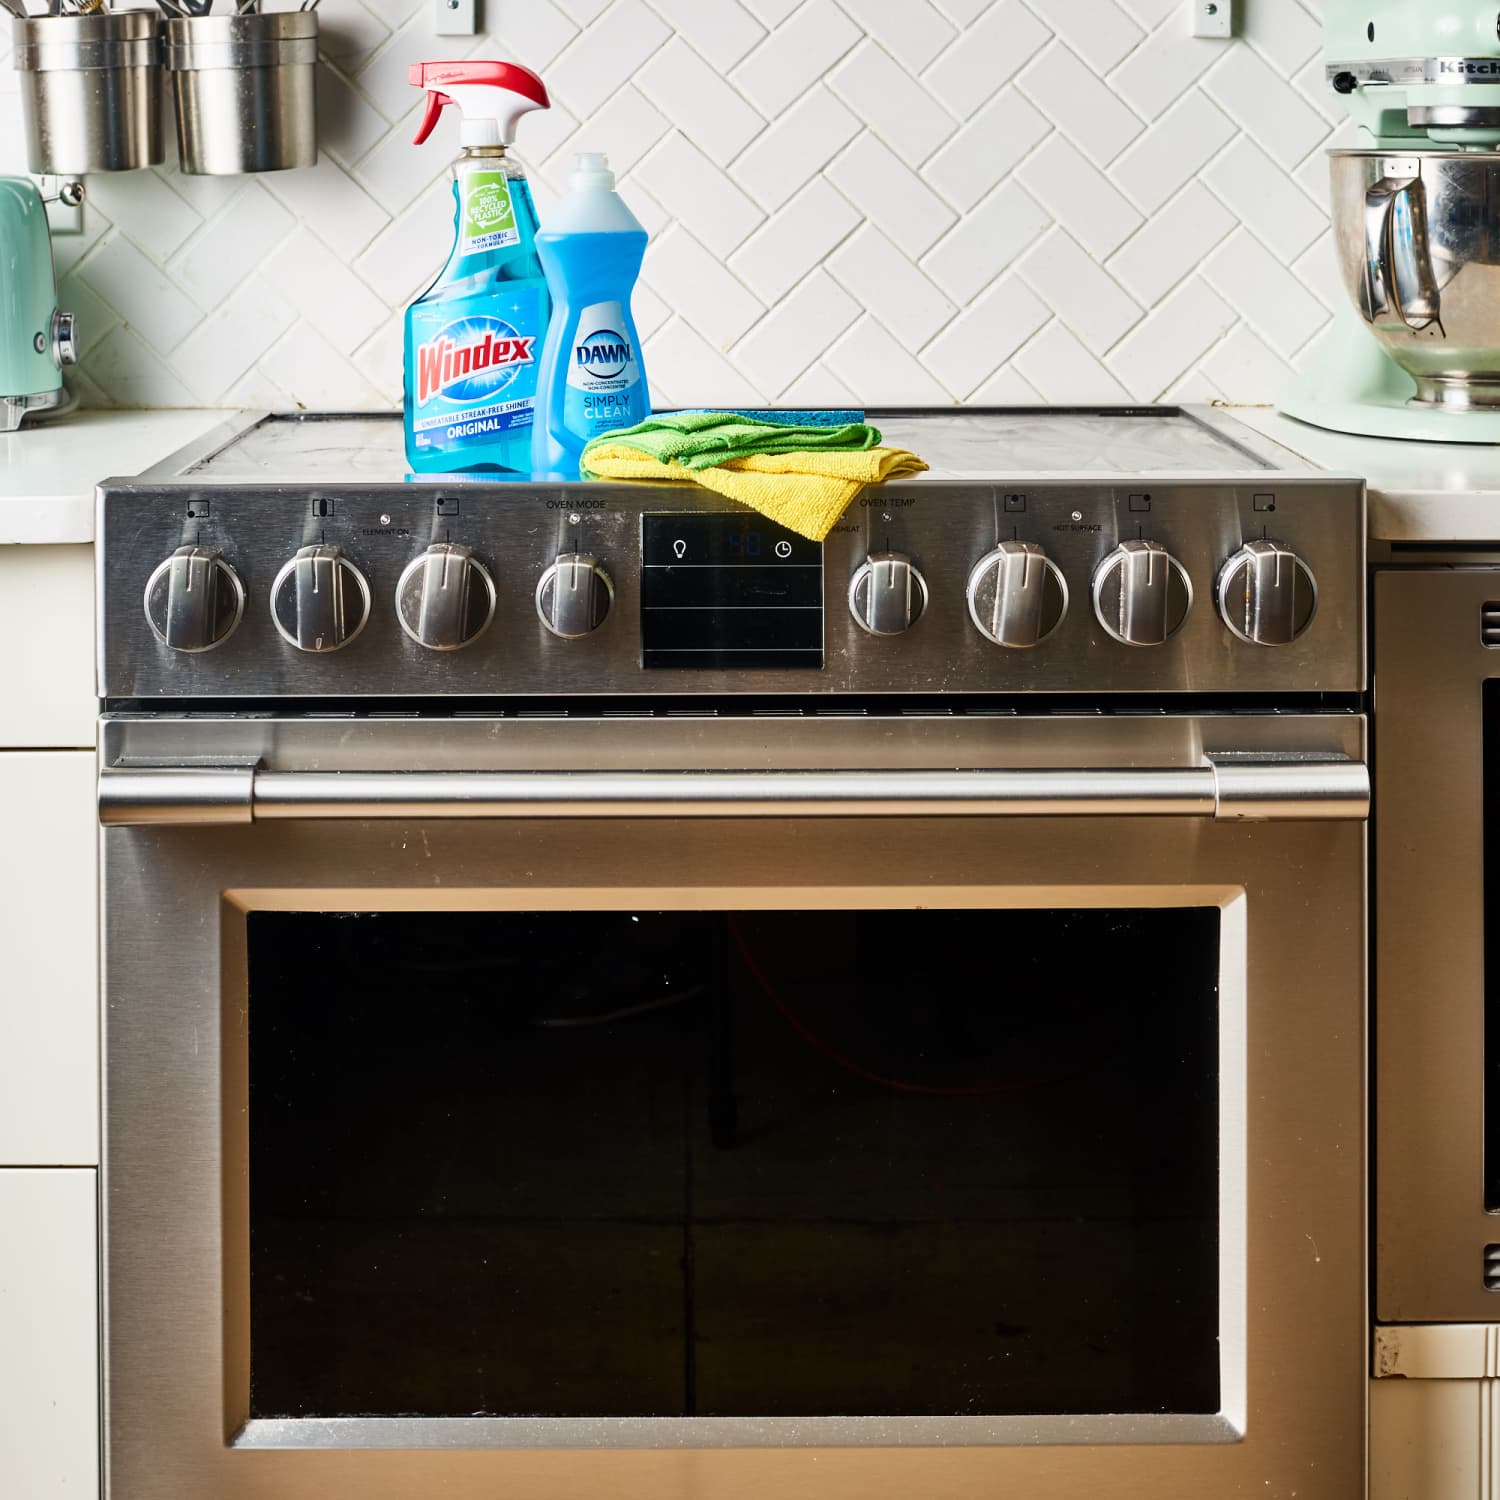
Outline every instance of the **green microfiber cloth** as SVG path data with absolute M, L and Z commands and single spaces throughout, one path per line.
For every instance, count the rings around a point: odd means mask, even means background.
M 879 430 L 862 423 L 827 429 L 769 423 L 731 413 L 707 412 L 683 412 L 654 416 L 633 427 L 614 431 L 593 439 L 583 450 L 581 468 L 587 476 L 589 453 L 596 448 L 623 446 L 694 472 L 712 468 L 732 459 L 756 455 L 814 451 L 857 452 L 873 449 L 882 442 Z

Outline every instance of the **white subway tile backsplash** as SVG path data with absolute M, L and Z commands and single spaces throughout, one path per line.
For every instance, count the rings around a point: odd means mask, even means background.
M 923 269 L 960 306 L 966 305 L 1045 232 L 1051 221 L 1046 211 L 1014 180 L 1005 182 L 963 218 L 920 262 Z
M 1239 127 L 1198 89 L 1187 94 L 1109 167 L 1110 180 L 1145 213 L 1154 214 L 1184 183 L 1192 180 L 1239 131 Z
M 860 394 L 855 406 L 931 405 L 942 406 L 950 404 L 954 398 L 923 363 L 901 345 L 881 324 L 867 314 L 825 353 L 822 361 L 850 391 Z
M 1297 275 L 1245 228 L 1231 235 L 1205 263 L 1204 276 L 1226 301 L 1238 300 L 1251 308 L 1247 321 L 1280 355 L 1289 358 L 1319 331 L 1331 315 L 1327 306 L 1303 286 Z
M 101 299 L 110 305 L 127 325 L 160 353 L 170 351 L 198 325 L 203 311 L 188 297 L 123 234 L 112 236 L 81 264 L 76 274 Z
M 296 389 L 300 403 L 311 409 L 342 411 L 367 409 L 380 404 L 384 398 L 313 326 L 299 321 L 258 360 L 259 368 L 282 389 Z
M 719 167 L 724 167 L 760 134 L 766 122 L 720 74 L 679 35 L 661 47 L 635 75 L 635 86 Z
M 597 110 L 587 114 L 566 141 L 557 147 L 547 163 L 552 175 L 561 178 L 571 166 L 574 154 L 581 151 L 602 150 L 607 152 L 612 168 L 622 176 L 633 168 L 654 144 L 672 128 L 671 123 L 632 84 L 622 88 Z M 525 129 L 518 134 L 518 150 L 523 160 L 529 162 L 537 158 L 529 130 L 538 117 L 534 115 L 526 118 Z
M 774 120 L 860 41 L 862 32 L 832 0 L 804 0 L 803 4 L 761 42 L 731 74 L 731 80 L 768 120 Z
M 676 225 L 657 238 L 649 247 L 644 273 L 645 283 L 718 350 L 725 350 L 759 320 L 766 307 L 724 264 L 722 260 L 703 247 L 682 225 Z
M 317 329 L 342 356 L 352 353 L 386 320 L 390 311 L 385 301 L 379 297 L 305 226 L 287 239 L 265 266 L 268 279 L 307 322 Z
M 1042 301 L 1094 354 L 1101 354 L 1118 342 L 1143 316 L 1143 308 L 1128 295 L 1110 273 L 1098 265 L 1064 229 L 1056 228 L 1019 262 L 1019 274 Z
M 826 168 L 826 176 L 858 208 L 910 256 L 918 257 L 955 221 L 956 216 L 917 175 L 900 162 L 881 141 L 866 131 Z
M 154 172 L 92 174 L 87 183 L 89 211 L 101 211 L 111 223 L 159 262 L 170 256 L 203 222 L 202 217 Z
M 847 240 L 827 261 L 828 270 L 862 307 L 873 312 L 905 347 L 918 350 L 953 318 L 959 308 L 873 225 L 866 224 Z
M 735 161 L 733 171 L 736 181 L 769 212 L 775 212 L 864 127 L 862 123 L 827 86 L 814 86 L 774 122 Z
M 402 307 L 432 282 L 452 247 L 455 210 L 452 185 L 445 179 L 432 184 L 416 203 L 387 227 L 353 263 L 356 272 L 392 307 Z
M 682 36 L 716 69 L 723 72 L 733 67 L 765 36 L 765 28 L 736 0 L 650 0 L 657 13 Z
M 1235 141 L 1204 171 L 1203 179 L 1216 195 L 1248 225 L 1269 248 L 1288 262 L 1307 248 L 1328 225 L 1328 215 L 1251 140 L 1243 136 Z
M 1013 367 L 1043 399 L 1056 404 L 1112 405 L 1130 403 L 1130 393 L 1077 338 L 1065 325 L 1054 319 L 1022 348 L 1014 358 Z
M 918 165 L 955 132 L 958 123 L 926 89 L 876 41 L 866 39 L 830 74 L 829 85 L 870 128 L 908 164 Z
M 860 222 L 860 215 L 841 194 L 820 177 L 812 180 L 791 202 L 785 211 L 772 219 L 729 258 L 729 267 L 769 305 L 774 304 L 829 254 Z
M 1238 321 L 1235 311 L 1203 280 L 1195 276 L 1185 282 L 1149 314 L 1105 360 L 1109 369 L 1130 390 L 1166 391 L 1199 361 Z
M 178 346 L 170 359 L 173 370 L 186 388 L 201 393 L 200 403 L 214 404 L 222 399 L 230 386 L 242 378 L 296 320 L 294 310 L 259 275 L 244 283 L 230 299 L 209 314 L 193 333 Z
M 674 129 L 641 161 L 634 174 L 670 215 L 693 230 L 702 243 L 721 257 L 728 256 L 764 218 L 762 211 L 735 185 L 732 175 L 721 171 L 690 141 Z
M 1321 79 L 1322 29 L 1317 18 L 1300 4 L 1270 3 L 1244 6 L 1241 21 L 1241 33 L 1271 64 L 1282 77 L 1290 76 L 1310 60 L 1317 58 Z
M 752 407 L 760 403 L 761 397 L 744 372 L 708 343 L 681 318 L 673 318 L 645 344 L 649 369 L 665 370 L 674 405 Z
M 552 0 L 486 0 L 486 20 L 491 35 L 508 57 L 538 71 L 546 68 L 579 33 L 579 25 Z
M 971 396 L 976 387 L 1007 363 L 1016 350 L 1050 320 L 1051 312 L 1018 276 L 1007 276 L 951 323 L 922 353 L 923 361 L 960 400 Z
M 1109 76 L 1109 84 L 1142 120 L 1158 120 L 1187 90 L 1199 83 L 1210 69 L 1222 60 L 1226 50 L 1221 42 L 1191 37 L 1183 4 L 1174 0 L 1176 15 L 1151 33 Z
M 1144 35 L 1142 28 L 1128 13 L 1117 5 L 1080 3 L 1080 0 L 1027 0 L 1028 7 L 1061 37 L 1095 74 L 1102 76 L 1115 67 L 1140 43 Z
M 808 277 L 733 350 L 733 360 L 758 388 L 774 399 L 779 398 L 861 314 L 862 306 L 825 272 L 820 270 Z
M 1102 167 L 1116 158 L 1145 128 L 1142 122 L 1080 58 L 1060 42 L 1045 49 L 1020 75 L 1017 86 L 1043 115 L 1057 122 L 1059 128 L 1094 162 Z
M 364 156 L 387 132 L 390 122 L 363 97 L 342 72 L 330 65 L 317 69 L 316 100 L 320 149 L 327 151 L 347 168 Z
M 1018 170 L 1016 175 L 1030 193 L 1094 255 L 1104 259 L 1144 222 L 1141 215 L 1069 141 L 1056 134 L 1048 137 Z
M 1050 121 L 1017 90 L 1002 91 L 923 167 L 922 175 L 952 206 L 966 213 L 1009 173 L 1053 127 Z
M 328 157 L 323 157 L 315 167 L 267 174 L 263 185 L 339 254 L 352 257 L 365 247 L 392 217 Z
M 183 383 L 134 331 L 122 324 L 112 329 L 90 354 L 87 374 L 109 404 L 127 407 L 187 407 L 203 404 L 195 394 L 196 387 Z
M 165 264 L 169 274 L 203 308 L 215 308 L 297 228 L 297 220 L 257 181 L 233 176 L 236 193 L 227 212 L 216 214 Z
M 1211 250 L 1236 228 L 1239 220 L 1203 185 L 1193 180 L 1170 202 L 1153 214 L 1133 237 L 1106 263 L 1110 274 L 1144 306 L 1152 306 L 1201 265 Z
M 961 120 L 973 114 L 1035 54 L 1051 40 L 1052 33 L 1018 0 L 994 0 L 922 75 L 925 86 Z
M 1205 81 L 1205 90 L 1228 116 L 1244 123 L 1245 128 L 1283 168 L 1290 169 L 1306 157 L 1327 135 L 1327 121 L 1305 101 L 1291 83 L 1249 48 L 1232 49 Z
M 419 104 L 385 133 L 384 137 L 354 168 L 352 175 L 370 196 L 390 214 L 397 214 L 411 203 L 431 182 L 430 163 L 425 159 L 422 149 L 414 147 L 412 142 L 422 116 L 422 110 Z
M 458 133 L 450 116 L 425 149 L 410 144 L 420 100 L 406 78 L 410 63 L 428 58 L 507 56 L 543 71 L 554 106 L 522 121 L 519 149 L 544 216 L 565 185 L 574 152 L 607 149 L 627 198 L 654 239 L 635 303 L 655 393 L 661 402 L 1143 401 L 1199 394 L 1264 400 L 1311 357 L 1344 293 L 1331 255 L 1324 151 L 1351 135 L 1321 73 L 1317 0 L 1252 0 L 1240 39 L 1226 45 L 1188 37 L 1184 0 L 487 0 L 488 36 L 436 37 L 430 0 L 322 0 L 321 157 L 317 168 L 250 179 L 183 176 L 176 166 L 91 180 L 82 236 L 59 237 L 53 249 L 64 294 L 83 316 L 83 398 L 111 402 L 393 406 L 400 401 L 402 307 L 435 276 L 451 245 L 453 207 L 448 172 Z M 0 74 L 0 164 L 19 135 L 14 77 Z
M 956 27 L 927 0 L 839 0 L 842 6 L 903 68 L 919 72 L 945 48 L 956 34 Z
M 625 80 L 629 79 L 671 36 L 670 28 L 639 0 L 618 0 L 587 30 L 577 37 L 550 69 L 548 79 L 581 119 L 603 104 Z

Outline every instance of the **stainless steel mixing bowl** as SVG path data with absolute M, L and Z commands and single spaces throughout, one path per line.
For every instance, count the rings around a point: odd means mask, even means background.
M 1390 356 L 1417 381 L 1418 402 L 1455 408 L 1500 407 L 1500 153 L 1350 151 L 1330 152 L 1335 236 L 1342 275 L 1354 304 Z

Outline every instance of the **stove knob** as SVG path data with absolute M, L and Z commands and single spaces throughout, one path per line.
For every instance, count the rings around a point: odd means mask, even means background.
M 418 644 L 431 650 L 452 651 L 469 644 L 487 629 L 496 609 L 496 590 L 488 570 L 474 558 L 469 547 L 447 543 L 434 544 L 408 565 L 399 579 L 396 592 L 397 617 L 403 631 Z
M 580 553 L 558 554 L 541 577 L 535 595 L 536 610 L 543 624 L 551 633 L 565 639 L 577 639 L 586 636 L 603 624 L 613 604 L 614 594 L 611 580 L 594 556 Z
M 1040 546 L 1018 541 L 1006 541 L 978 562 L 969 576 L 967 591 L 969 612 L 978 631 L 992 643 L 1012 649 L 1028 649 L 1038 645 L 1054 633 L 1067 613 L 1069 598 L 1065 577 Z
M 152 630 L 161 642 L 175 651 L 195 653 L 210 650 L 224 642 L 236 630 L 244 613 L 245 593 L 239 577 L 217 548 L 185 544 L 152 573 L 145 591 L 145 612 Z
M 1316 580 L 1302 560 L 1279 542 L 1259 540 L 1247 543 L 1225 563 L 1218 576 L 1216 594 L 1220 613 L 1230 632 L 1246 643 L 1264 646 L 1290 645 L 1310 626 L 1317 605 Z
M 359 635 L 370 615 L 370 590 L 365 578 L 336 545 L 319 544 L 302 547 L 277 575 L 271 589 L 272 618 L 278 631 L 289 644 L 304 652 L 325 653 L 339 650 Z
M 886 552 L 869 555 L 852 579 L 848 595 L 849 608 L 856 623 L 869 634 L 888 637 L 902 634 L 919 620 L 927 607 L 929 596 L 925 578 L 906 555 Z
M 1093 581 L 1093 603 L 1098 620 L 1108 634 L 1123 644 L 1143 647 L 1164 645 L 1183 627 L 1191 608 L 1193 596 L 1191 582 L 1183 566 L 1157 542 L 1133 540 L 1121 544 L 1098 568 Z

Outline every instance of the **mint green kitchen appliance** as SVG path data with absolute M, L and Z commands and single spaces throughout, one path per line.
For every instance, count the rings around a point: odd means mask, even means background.
M 43 200 L 36 186 L 27 178 L 0 177 L 0 431 L 14 431 L 26 416 L 59 407 L 64 400 L 61 366 L 77 362 L 73 316 L 58 310 L 49 232 Z
M 1344 99 L 1358 132 L 1357 148 L 1330 152 L 1335 247 L 1348 298 L 1315 364 L 1281 405 L 1283 413 L 1320 427 L 1370 436 L 1462 443 L 1500 443 L 1500 34 L 1495 0 L 1328 0 L 1324 23 L 1328 86 Z

